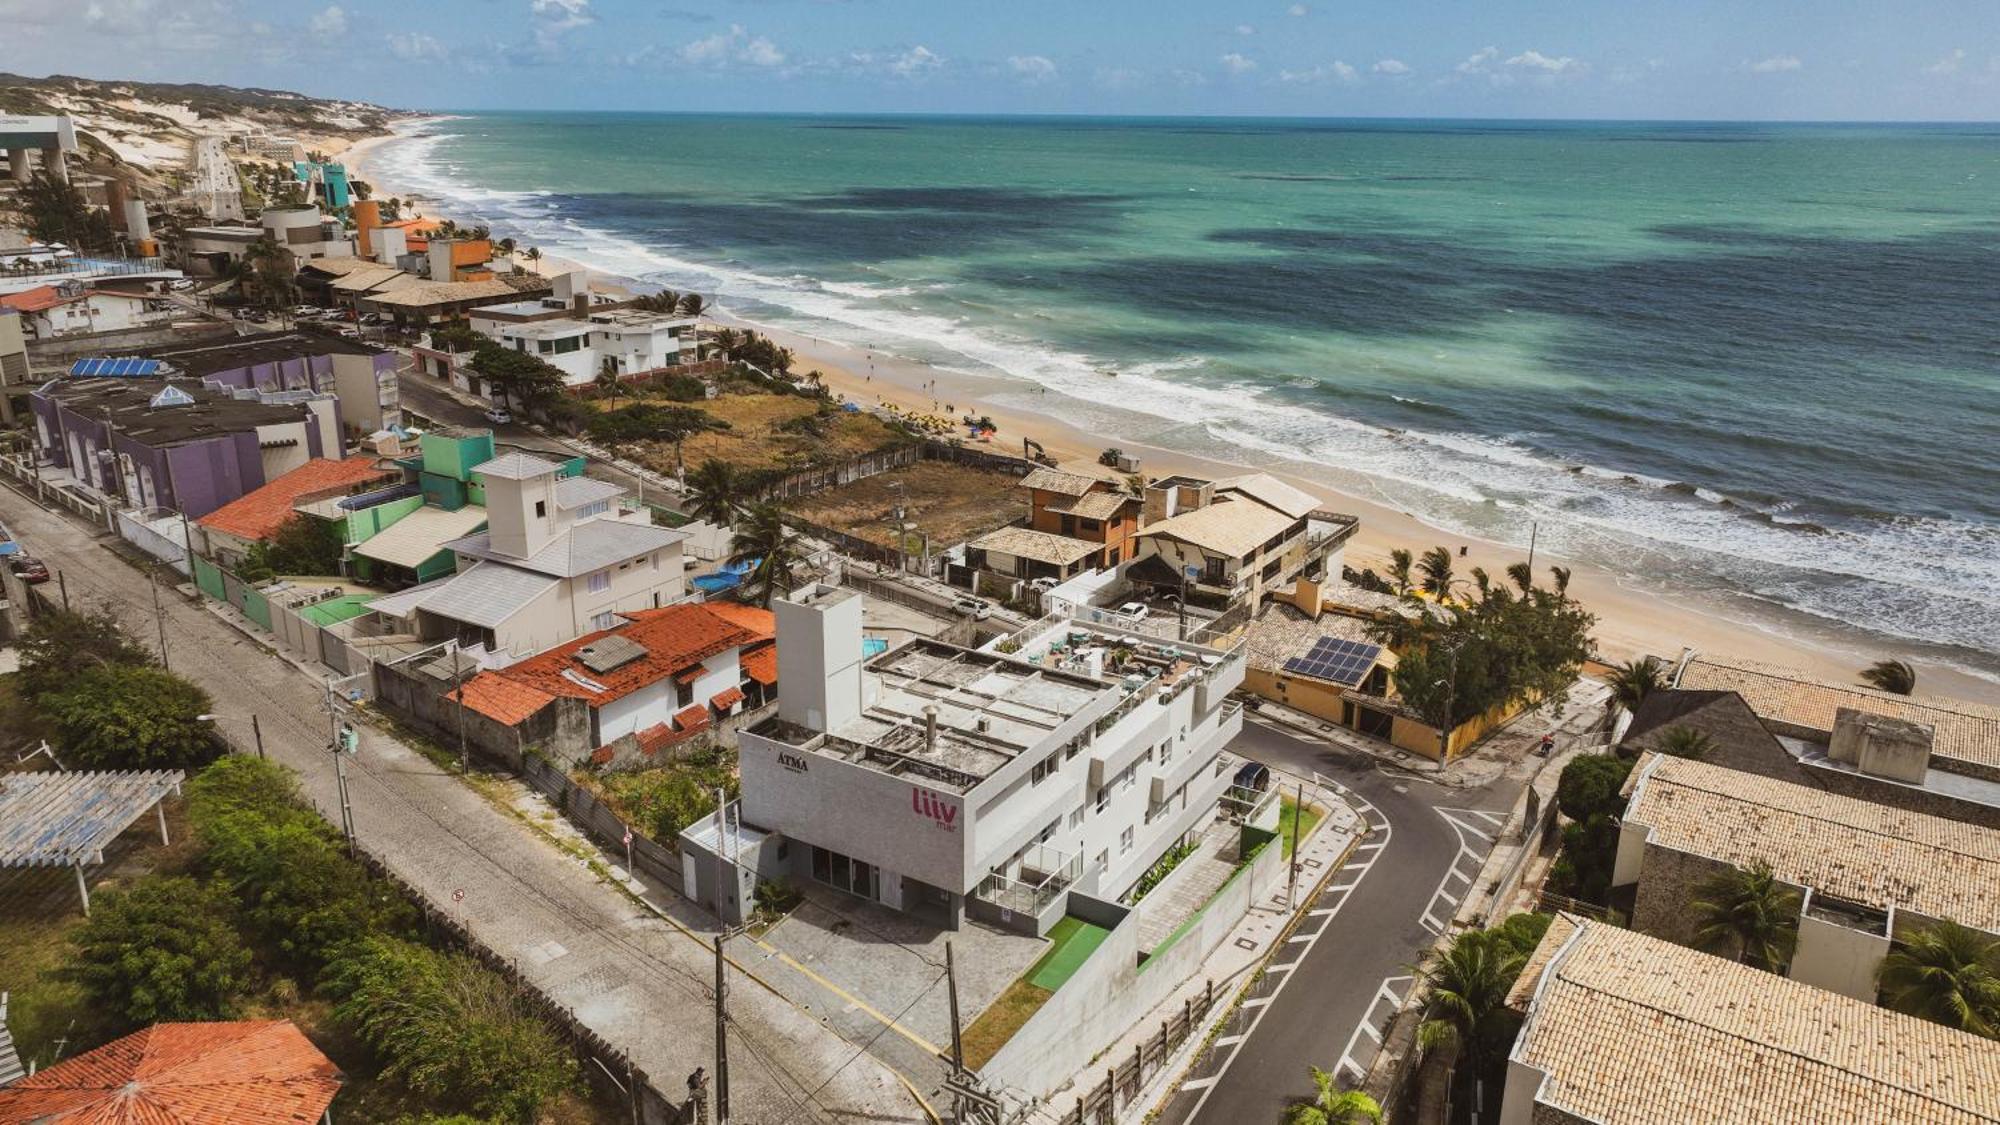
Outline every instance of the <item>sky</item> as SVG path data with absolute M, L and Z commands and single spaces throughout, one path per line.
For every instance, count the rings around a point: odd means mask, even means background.
M 0 71 L 274 87 L 414 109 L 541 109 L 1811 120 L 2000 120 L 2000 3 L 1987 0 L 1012 0 L 224 0 L 0 0 Z

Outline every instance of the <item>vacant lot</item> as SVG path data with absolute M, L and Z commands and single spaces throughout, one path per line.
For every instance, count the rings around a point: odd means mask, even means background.
M 689 471 L 712 457 L 728 463 L 743 473 L 779 475 L 800 470 L 841 464 L 865 454 L 909 440 L 872 414 L 824 410 L 817 400 L 782 394 L 726 394 L 716 399 L 685 404 L 728 424 L 726 429 L 699 434 L 686 440 L 679 452 L 682 463 Z M 636 442 L 643 460 L 656 470 L 671 473 L 675 468 L 675 448 L 667 441 Z M 606 400 L 592 403 L 604 410 L 613 406 Z
M 895 546 L 894 508 L 904 503 L 912 541 L 904 550 L 917 550 L 922 546 L 917 531 L 927 532 L 934 549 L 945 547 L 1017 521 L 1028 513 L 1028 497 L 1009 474 L 984 471 L 950 462 L 922 461 L 796 501 L 794 509 L 801 518 L 885 546 Z

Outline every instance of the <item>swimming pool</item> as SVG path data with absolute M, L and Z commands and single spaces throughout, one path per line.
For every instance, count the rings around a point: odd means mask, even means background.
M 885 652 L 889 646 L 889 642 L 885 638 L 869 637 L 864 637 L 862 641 L 862 654 L 864 658 L 870 658 Z

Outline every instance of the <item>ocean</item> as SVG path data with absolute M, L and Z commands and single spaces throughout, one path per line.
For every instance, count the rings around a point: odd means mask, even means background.
M 730 314 L 1009 381 L 993 404 L 1047 412 L 1119 439 L 1289 467 L 1457 532 L 1546 548 L 1773 625 L 1834 623 L 1885 649 L 2000 676 L 2000 127 L 1324 120 L 877 117 L 494 113 L 439 120 L 369 158 L 384 177 L 547 252 L 637 280 L 713 295 Z

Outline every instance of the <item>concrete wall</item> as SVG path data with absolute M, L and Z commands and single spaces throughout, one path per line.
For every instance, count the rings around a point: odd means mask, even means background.
M 1280 844 L 1273 839 L 1211 899 L 1196 922 L 1181 937 L 1140 964 L 1137 940 L 1148 909 L 1165 910 L 1173 896 L 1157 889 L 1125 917 L 1077 971 L 980 1071 L 991 1085 L 1023 1089 L 1045 1098 L 1200 970 L 1204 962 L 1254 904 L 1277 888 L 1286 869 Z M 1073 912 L 1119 908 L 1072 894 Z
M 1891 949 L 1887 934 L 1872 934 L 1804 913 L 1800 918 L 1797 945 L 1787 973 L 1791 979 L 1873 1004 L 1877 997 L 1876 972 Z
M 559 698 L 516 727 L 506 726 L 444 697 L 443 691 L 450 689 L 432 679 L 399 665 L 376 664 L 372 667 L 376 703 L 423 728 L 437 745 L 455 749 L 462 726 L 467 747 L 490 761 L 518 770 L 522 768 L 525 749 L 571 745 L 588 748 L 590 723 L 587 703 L 579 699 Z

